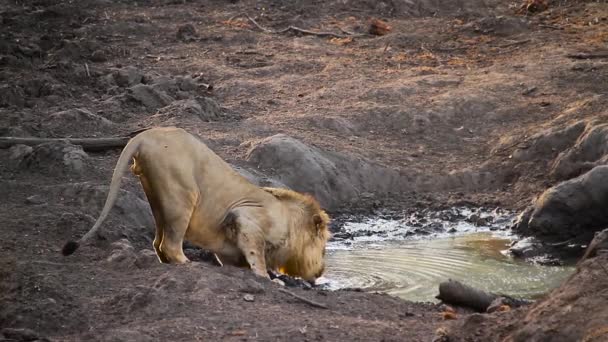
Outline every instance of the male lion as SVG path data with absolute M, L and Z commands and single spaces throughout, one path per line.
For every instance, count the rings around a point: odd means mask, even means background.
M 329 218 L 313 197 L 285 189 L 257 187 L 240 175 L 196 137 L 179 128 L 166 127 L 147 130 L 132 138 L 121 153 L 114 171 L 107 199 L 102 212 L 92 228 L 77 242 L 73 241 L 67 242 L 62 251 L 64 255 L 72 254 L 79 246 L 95 236 L 116 200 L 122 178 L 132 157 L 131 171 L 138 176 L 151 207 L 156 223 L 156 232 L 153 246 L 160 261 L 164 263 L 183 263 L 189 261 L 182 251 L 183 238 L 216 254 L 223 261 L 237 265 L 249 265 L 255 274 L 268 278 L 267 269 L 282 270 L 292 276 L 298 276 L 313 283 L 324 271 L 325 246 L 330 234 L 328 228 Z

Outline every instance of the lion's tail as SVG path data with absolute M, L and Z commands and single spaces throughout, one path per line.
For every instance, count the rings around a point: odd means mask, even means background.
M 138 150 L 141 144 L 141 135 L 138 135 L 129 141 L 123 150 L 118 160 L 115 168 L 113 174 L 107 198 L 101 213 L 94 225 L 88 232 L 77 241 L 68 241 L 62 249 L 62 254 L 65 256 L 69 255 L 75 252 L 81 244 L 85 243 L 93 237 L 97 235 L 100 227 L 115 203 L 120 187 L 121 180 L 129 165 L 130 160 Z

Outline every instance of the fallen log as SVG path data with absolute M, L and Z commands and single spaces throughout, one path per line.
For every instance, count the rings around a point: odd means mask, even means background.
M 0 148 L 5 149 L 15 145 L 21 144 L 25 145 L 32 146 L 44 143 L 66 141 L 72 144 L 82 146 L 83 150 L 90 152 L 97 152 L 106 150 L 123 148 L 128 142 L 130 138 L 126 137 L 100 138 L 29 138 L 7 137 L 0 137 Z
M 458 306 L 468 307 L 480 312 L 485 312 L 492 302 L 500 296 L 494 294 L 485 292 L 463 284 L 459 282 L 450 279 L 446 282 L 439 283 L 439 295 L 435 297 L 446 303 Z
M 493 302 L 500 298 L 503 304 L 513 307 L 517 307 L 532 303 L 531 301 L 514 298 L 510 296 L 499 294 L 489 293 L 472 287 L 451 279 L 446 282 L 439 283 L 439 293 L 436 297 L 444 302 L 452 305 L 471 308 L 479 312 L 486 312 Z

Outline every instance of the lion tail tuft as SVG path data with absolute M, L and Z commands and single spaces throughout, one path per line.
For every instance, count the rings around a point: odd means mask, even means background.
M 73 254 L 79 247 L 79 243 L 75 241 L 68 241 L 63 247 L 61 253 L 65 256 L 67 256 Z

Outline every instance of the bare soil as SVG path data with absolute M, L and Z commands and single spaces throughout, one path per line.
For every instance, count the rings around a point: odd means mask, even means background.
M 390 168 L 437 177 L 453 174 L 452 186 L 421 192 L 384 196 L 361 204 L 403 209 L 461 204 L 522 209 L 534 196 L 558 180 L 547 176 L 547 163 L 558 151 L 523 161 L 512 157 L 515 150 L 526 146 L 527 138 L 544 129 L 565 127 L 581 120 L 607 121 L 608 63 L 606 58 L 576 59 L 567 54 L 604 51 L 608 42 L 608 4 L 591 1 L 551 1 L 548 10 L 536 14 L 516 12 L 522 3 L 464 0 L 444 5 L 434 1 L 250 1 L 94 0 L 72 1 L 50 0 L 10 1 L 0 3 L 0 136 L 69 137 L 121 136 L 154 125 L 178 125 L 201 137 L 214 151 L 233 164 L 248 166 L 245 156 L 252 142 L 281 132 L 324 150 L 357 155 Z M 429 341 L 444 323 L 439 305 L 408 302 L 385 295 L 346 291 L 290 290 L 328 306 L 327 310 L 312 307 L 279 291 L 277 284 L 261 282 L 242 269 L 213 266 L 189 247 L 188 252 L 195 262 L 184 266 L 160 265 L 151 254 L 151 231 L 140 230 L 119 236 L 123 226 L 146 226 L 149 218 L 133 212 L 144 198 L 132 176 L 124 187 L 136 197 L 126 199 L 106 223 L 114 234 L 98 246 L 85 248 L 67 259 L 58 254 L 64 242 L 84 233 L 98 214 L 103 192 L 94 187 L 108 184 L 119 151 L 83 154 L 73 147 L 54 148 L 36 148 L 34 155 L 18 162 L 22 148 L 0 150 L 0 208 L 3 230 L 3 261 L 0 265 L 0 328 L 33 329 L 33 338 L 22 332 L 4 331 L 5 340 L 30 340 L 37 337 L 61 341 L 234 340 Z M 292 33 L 263 33 L 241 14 L 248 14 L 266 28 L 279 29 L 292 25 L 311 30 L 365 34 L 371 18 L 382 18 L 392 27 L 387 35 L 336 38 Z M 514 326 L 498 318 L 488 330 L 464 337 L 476 341 L 494 340 Z M 596 304 L 587 301 L 574 303 L 590 310 Z M 243 300 L 246 293 L 254 295 L 253 302 Z M 119 237 L 130 241 L 109 245 Z M 508 315 L 524 315 L 526 308 Z

